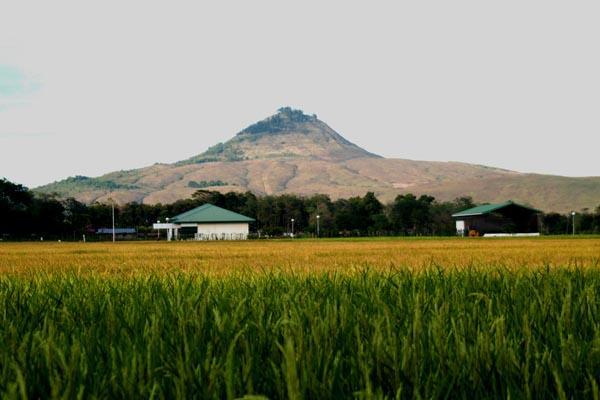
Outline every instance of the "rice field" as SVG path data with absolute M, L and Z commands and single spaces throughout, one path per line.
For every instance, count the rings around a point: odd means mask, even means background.
M 0 243 L 0 274 L 16 274 L 21 275 L 45 273 L 72 272 L 81 275 L 91 274 L 129 276 L 138 274 L 193 273 L 214 276 L 220 276 L 236 273 L 278 272 L 299 273 L 351 273 L 368 269 L 383 272 L 406 268 L 416 271 L 431 267 L 447 269 L 458 268 L 498 267 L 512 269 L 544 267 L 600 267 L 600 237 L 585 238 L 461 239 L 456 238 L 319 240 L 218 242 L 169 242 L 65 243 Z
M 184 243 L 0 243 L 0 398 L 228 398 L 288 398 L 293 399 L 368 398 L 600 398 L 600 238 L 477 239 L 405 239 Z

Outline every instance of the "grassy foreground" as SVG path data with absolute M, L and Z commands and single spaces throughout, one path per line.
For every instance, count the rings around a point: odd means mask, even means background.
M 9 274 L 0 277 L 0 398 L 234 398 L 252 394 L 278 398 L 519 398 L 597 398 L 600 381 L 600 270 L 590 268 L 546 268 L 514 271 L 498 268 L 450 271 L 431 269 L 417 273 L 406 270 L 390 273 L 364 271 L 351 274 L 243 274 L 217 278 L 190 274 L 171 274 L 124 277 L 83 276 L 69 273 L 23 277 Z
M 507 239 L 399 239 L 183 243 L 0 243 L 0 398 L 235 398 L 253 395 L 274 398 L 599 398 L 600 366 L 600 238 L 559 238 Z

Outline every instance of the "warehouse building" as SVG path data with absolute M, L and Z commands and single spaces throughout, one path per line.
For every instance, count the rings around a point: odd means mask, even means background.
M 247 239 L 249 231 L 249 225 L 254 219 L 222 208 L 211 204 L 205 204 L 201 206 L 193 209 L 167 220 L 166 223 L 160 223 L 160 221 L 152 226 L 157 230 L 166 230 L 167 234 L 167 240 L 186 238 L 198 240 L 243 240 Z
M 452 215 L 456 222 L 456 226 L 457 234 L 463 236 L 535 236 L 539 235 L 539 221 L 540 211 L 529 207 L 517 204 L 511 201 L 508 201 L 503 203 L 482 205 L 456 213 Z

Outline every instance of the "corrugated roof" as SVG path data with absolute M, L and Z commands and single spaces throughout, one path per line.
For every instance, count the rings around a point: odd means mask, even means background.
M 472 208 L 456 213 L 451 216 L 456 217 L 462 217 L 469 216 L 484 215 L 506 207 L 510 205 L 514 205 L 531 210 L 532 211 L 539 212 L 541 211 L 526 206 L 520 205 L 511 201 L 506 201 L 506 202 L 495 204 L 491 204 L 483 205 Z
M 211 204 L 205 204 L 203 205 L 176 216 L 171 219 L 170 222 L 175 223 L 218 223 L 253 222 L 254 219 L 222 208 Z

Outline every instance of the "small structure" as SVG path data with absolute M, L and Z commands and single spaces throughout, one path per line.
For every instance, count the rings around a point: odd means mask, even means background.
M 464 236 L 535 236 L 539 235 L 539 217 L 540 211 L 532 208 L 517 204 L 511 201 L 498 204 L 491 204 L 479 206 L 456 213 L 452 215 L 456 222 L 456 226 L 457 234 Z
M 211 204 L 205 204 L 176 216 L 165 223 L 157 223 L 152 226 L 158 230 L 163 229 L 167 230 L 167 240 L 178 239 L 181 230 L 193 230 L 195 240 L 246 240 L 249 232 L 249 223 L 254 221 L 254 219 L 222 208 Z
M 137 230 L 134 228 L 115 228 L 115 236 L 124 239 L 135 239 L 137 235 Z M 113 228 L 98 228 L 95 233 L 100 237 L 105 237 L 112 236 L 113 232 Z M 91 230 L 93 231 L 89 233 L 93 233 L 95 231 Z
M 136 231 L 137 232 L 135 228 L 114 228 L 114 233 L 117 235 L 127 235 L 136 234 Z M 101 235 L 112 235 L 113 233 L 113 228 L 99 228 L 96 230 L 96 234 Z

